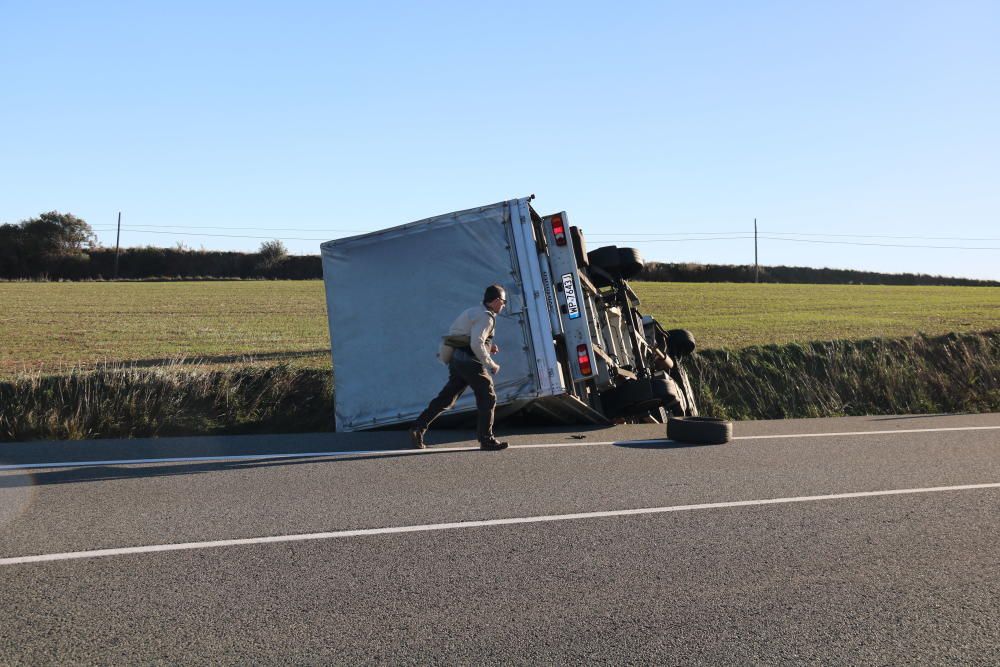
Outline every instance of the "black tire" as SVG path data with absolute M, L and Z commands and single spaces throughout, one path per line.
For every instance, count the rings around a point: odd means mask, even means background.
M 684 416 L 685 408 L 684 398 L 681 389 L 672 378 L 661 376 L 654 376 L 650 381 L 651 386 L 653 393 L 660 401 L 662 405 L 671 415 L 680 416 Z
M 660 400 L 655 394 L 650 381 L 645 379 L 638 379 L 624 383 L 619 389 L 618 397 L 627 414 L 635 414 L 648 411 L 660 405 Z
M 585 267 L 589 266 L 585 239 L 582 232 L 578 227 L 570 226 L 570 234 L 576 257 L 578 267 Z
M 696 344 L 693 334 L 689 331 L 681 329 L 675 329 L 667 332 L 667 345 L 669 353 L 675 356 L 680 357 L 688 356 L 695 350 Z
M 618 248 L 618 271 L 620 276 L 626 280 L 630 279 L 640 274 L 644 267 L 644 263 L 637 249 L 633 248 Z
M 678 416 L 698 417 L 699 415 L 693 390 L 692 389 L 689 378 L 679 360 L 670 373 L 670 375 L 684 396 L 685 410 L 684 414 Z
M 668 420 L 666 429 L 668 438 L 677 442 L 692 444 L 724 444 L 732 439 L 732 422 L 720 419 L 704 417 L 676 417 L 672 416 Z
M 602 394 L 602 401 L 606 409 L 617 415 L 634 415 L 654 409 L 661 405 L 661 399 L 656 396 L 652 385 L 648 379 L 635 379 L 621 384 Z
M 587 256 L 590 265 L 601 269 L 613 275 L 617 276 L 620 264 L 620 258 L 617 246 L 604 246 L 588 253 Z
M 598 288 L 609 287 L 615 284 L 615 277 L 611 274 L 591 264 L 588 268 L 587 274 L 594 286 Z
M 679 389 L 673 379 L 661 374 L 659 374 L 649 379 L 651 387 L 654 396 L 661 399 L 678 399 Z

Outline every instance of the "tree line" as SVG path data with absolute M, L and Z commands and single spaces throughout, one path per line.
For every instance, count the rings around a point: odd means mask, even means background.
M 91 227 L 83 220 L 72 215 L 52 211 L 19 223 L 0 225 L 0 280 L 109 280 L 115 278 L 129 280 L 170 279 L 314 279 L 323 276 L 319 256 L 289 256 L 283 243 L 278 240 L 263 242 L 256 253 L 225 251 L 192 250 L 181 245 L 173 248 L 147 246 L 121 249 L 116 263 L 116 250 L 99 245 Z
M 946 277 L 922 274 L 896 274 L 840 269 L 785 266 L 760 266 L 756 277 L 754 265 L 717 265 L 711 264 L 647 262 L 638 280 L 669 282 L 704 282 L 822 284 L 911 285 L 983 286 L 1000 286 L 1000 282 L 994 281 Z
M 99 246 L 92 229 L 85 221 L 73 215 L 52 211 L 18 223 L 0 225 L 0 280 L 107 280 L 115 278 L 130 280 L 191 279 L 322 279 L 320 256 L 290 256 L 280 240 L 263 242 L 256 253 L 193 250 L 180 245 L 174 248 L 146 246 L 122 249 L 116 266 L 114 249 Z M 1000 282 L 915 274 L 892 274 L 838 269 L 777 266 L 761 266 L 756 280 L 766 283 L 905 285 L 999 286 Z M 750 265 L 723 265 L 647 262 L 638 280 L 674 282 L 755 282 L 755 268 Z

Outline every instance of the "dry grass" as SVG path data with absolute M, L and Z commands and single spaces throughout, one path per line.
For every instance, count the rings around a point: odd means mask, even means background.
M 1000 331 L 975 334 L 952 334 L 936 337 L 919 336 L 897 339 L 879 339 L 745 348 L 737 352 L 710 351 L 694 356 L 691 376 L 696 386 L 699 404 L 704 413 L 734 419 L 763 419 L 885 414 L 912 414 L 946 412 L 983 412 L 1000 410 Z
M 0 384 L 0 440 L 75 439 L 253 432 L 292 432 L 328 430 L 333 416 L 332 379 L 329 372 L 281 366 L 255 366 L 209 371 L 184 367 L 144 368 L 114 365 L 57 376 L 30 373 Z
M 738 419 L 1000 410 L 1000 332 L 886 340 L 846 341 L 800 345 L 753 347 L 736 352 L 716 351 L 696 355 L 689 366 L 702 413 Z M 0 384 L 0 440 L 65 439 L 218 433 L 322 431 L 331 428 L 332 388 L 330 372 L 282 365 L 274 367 L 255 366 L 208 372 L 183 367 L 165 370 L 115 366 L 61 376 L 33 374 Z

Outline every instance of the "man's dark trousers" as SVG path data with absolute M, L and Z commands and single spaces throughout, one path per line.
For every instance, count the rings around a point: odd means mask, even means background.
M 413 428 L 424 432 L 442 412 L 452 407 L 467 387 L 471 387 L 475 395 L 478 413 L 477 436 L 480 443 L 493 438 L 494 411 L 496 404 L 496 396 L 492 378 L 487 370 L 469 350 L 457 349 L 449 365 L 449 377 L 448 381 L 437 397 L 433 399 L 427 408 L 414 422 Z

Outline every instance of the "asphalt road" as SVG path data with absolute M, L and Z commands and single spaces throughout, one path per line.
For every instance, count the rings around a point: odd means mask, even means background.
M 526 663 L 799 664 L 1000 663 L 1000 414 L 989 415 L 857 418 L 738 423 L 733 443 L 691 448 L 664 441 L 660 426 L 515 434 L 509 451 L 494 453 L 471 449 L 468 433 L 436 431 L 426 452 L 399 451 L 406 434 L 394 433 L 0 444 L 0 664 L 77 663 Z M 148 463 L 120 463 L 128 459 L 186 459 Z

